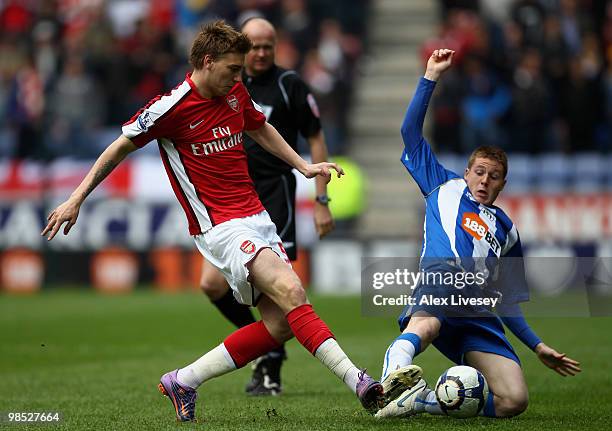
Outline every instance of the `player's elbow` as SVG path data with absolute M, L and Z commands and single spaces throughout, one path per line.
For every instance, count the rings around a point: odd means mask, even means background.
M 502 418 L 513 417 L 521 414 L 527 409 L 528 405 L 528 393 L 518 393 L 516 394 L 510 394 L 504 397 L 500 398 L 496 406 L 496 416 Z
M 133 142 L 133 141 L 124 135 L 120 135 L 109 147 L 110 151 L 117 154 L 118 158 L 122 159 L 130 153 L 138 149 L 138 148 Z
M 407 125 L 405 121 L 400 130 L 406 151 L 410 154 L 411 150 L 419 144 L 421 140 L 421 135 L 419 131 L 417 131 L 414 125 L 408 124 Z
M 404 121 L 401 126 L 400 131 L 402 137 L 405 143 L 409 140 L 408 139 L 413 133 L 414 128 L 412 127 L 408 121 Z

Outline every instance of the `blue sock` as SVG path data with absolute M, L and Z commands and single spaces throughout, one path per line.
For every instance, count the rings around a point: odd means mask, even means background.
M 381 381 L 384 380 L 389 373 L 397 369 L 411 364 L 414 357 L 420 353 L 421 349 L 421 340 L 419 336 L 413 333 L 405 333 L 396 338 L 386 351 L 383 367 Z
M 496 416 L 494 402 L 494 395 L 492 391 L 489 391 L 489 393 L 483 409 L 481 413 L 482 416 L 495 418 Z
M 412 343 L 415 349 L 415 351 L 414 356 L 418 355 L 421 351 L 421 338 L 417 335 L 413 333 L 404 333 L 406 334 L 402 334 L 395 340 L 406 340 Z

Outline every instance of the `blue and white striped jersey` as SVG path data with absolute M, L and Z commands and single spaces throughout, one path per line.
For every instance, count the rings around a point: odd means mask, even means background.
M 522 257 L 522 249 L 517 229 L 502 209 L 494 206 L 486 206 L 476 201 L 471 194 L 465 180 L 457 174 L 444 168 L 438 161 L 431 148 L 422 135 L 422 126 L 431 95 L 436 83 L 421 77 L 412 101 L 407 111 L 401 130 L 405 146 L 402 156 L 402 162 L 418 185 L 425 199 L 426 209 L 424 228 L 424 238 L 421 259 L 421 270 L 426 271 L 446 270 L 451 268 L 474 272 L 485 271 L 488 281 L 498 280 L 499 257 Z M 514 274 L 520 281 L 521 286 L 514 285 L 512 289 L 515 293 L 519 291 L 526 292 L 526 286 L 524 274 Z M 517 280 L 513 277 L 513 285 Z

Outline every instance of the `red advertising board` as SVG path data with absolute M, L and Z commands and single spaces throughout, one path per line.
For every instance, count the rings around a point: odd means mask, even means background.
M 612 237 L 612 193 L 546 195 L 535 194 L 502 196 L 496 204 L 506 211 L 518 228 L 523 242 L 551 240 L 555 241 L 590 242 Z

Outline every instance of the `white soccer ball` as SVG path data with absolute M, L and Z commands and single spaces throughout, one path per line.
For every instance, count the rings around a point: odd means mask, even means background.
M 489 392 L 488 385 L 483 375 L 479 371 L 472 367 L 466 366 L 455 366 L 450 368 L 441 375 L 436 384 L 435 389 L 436 397 L 442 409 L 447 415 L 458 418 L 474 417 L 482 410 L 487 399 Z

